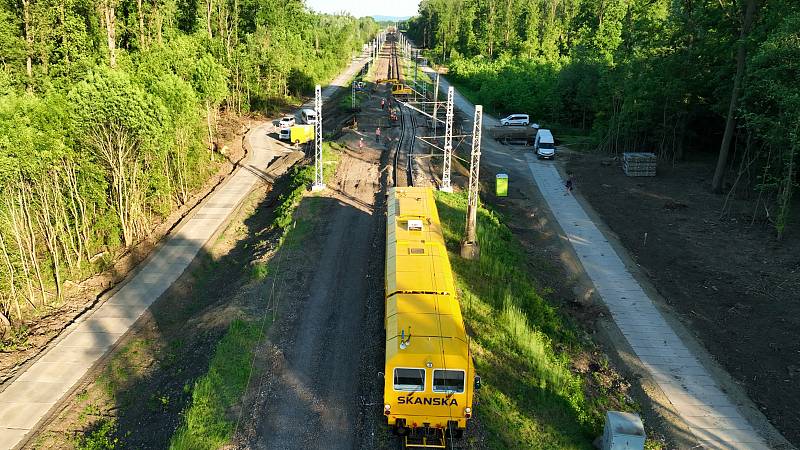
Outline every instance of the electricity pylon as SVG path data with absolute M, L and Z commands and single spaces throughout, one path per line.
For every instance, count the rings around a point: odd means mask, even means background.
M 448 90 L 446 113 L 444 145 L 443 147 L 444 153 L 442 184 L 440 190 L 447 192 L 452 192 L 451 179 L 452 140 L 453 116 L 453 108 L 454 90 L 451 85 Z
M 315 180 L 312 186 L 312 191 L 320 191 L 326 188 L 323 177 L 322 144 L 322 105 L 321 86 L 316 84 L 315 91 L 315 111 L 316 121 L 314 125 L 315 131 L 314 141 L 315 167 Z
M 479 245 L 477 239 L 477 233 L 476 222 L 479 199 L 479 178 L 481 134 L 482 118 L 482 105 L 476 105 L 473 126 L 472 145 L 471 154 L 467 213 L 464 239 L 461 244 L 461 257 L 468 259 L 477 259 L 479 256 Z

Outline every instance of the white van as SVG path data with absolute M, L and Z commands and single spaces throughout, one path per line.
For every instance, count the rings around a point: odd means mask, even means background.
M 519 125 L 526 126 L 530 123 L 529 116 L 526 114 L 512 114 L 500 120 L 501 126 L 515 125 Z
M 302 121 L 306 124 L 315 124 L 316 122 L 316 114 L 314 110 L 308 109 L 302 109 L 301 114 Z
M 534 150 L 539 159 L 546 158 L 554 159 L 555 153 L 555 145 L 553 135 L 549 129 L 539 129 L 537 132 L 534 144 Z

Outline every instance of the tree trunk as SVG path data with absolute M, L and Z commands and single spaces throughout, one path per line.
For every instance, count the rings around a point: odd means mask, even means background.
M 11 298 L 14 302 L 15 310 L 18 321 L 22 322 L 22 314 L 18 294 L 16 290 L 15 269 L 12 263 L 7 249 L 5 244 L 4 237 L 0 235 L 0 250 L 2 250 L 4 262 L 8 271 L 8 281 L 11 293 L 10 294 Z
M 746 41 L 755 13 L 757 6 L 757 0 L 747 0 L 746 8 L 739 39 L 737 45 L 736 68 L 727 117 L 726 125 L 715 171 L 712 182 L 712 191 L 719 194 L 722 190 L 722 184 L 727 165 L 731 142 L 734 134 L 736 119 L 736 108 L 740 86 L 745 70 L 747 45 L 746 47 Z
M 66 8 L 65 1 L 61 0 L 59 4 L 59 9 L 62 35 L 61 42 L 64 54 L 63 54 L 65 62 L 68 67 L 70 66 L 70 58 L 69 33 L 67 29 L 66 16 Z
M 26 45 L 26 71 L 28 79 L 28 90 L 31 91 L 33 86 L 32 63 L 33 45 L 34 43 L 32 27 L 30 21 L 30 0 L 22 0 L 23 8 L 23 13 L 24 29 Z
M 153 0 L 153 9 L 155 16 L 155 27 L 157 35 L 157 41 L 159 45 L 163 45 L 163 35 L 162 31 L 163 25 L 163 16 L 160 9 L 158 5 L 158 0 Z
M 213 38 L 211 22 L 211 18 L 213 6 L 213 1 L 211 0 L 206 0 L 206 14 L 207 30 L 209 41 Z
M 142 0 L 137 0 L 138 15 L 139 23 L 139 38 L 141 49 L 146 49 L 146 39 L 144 23 L 144 17 L 143 4 Z
M 213 133 L 211 119 L 211 105 L 209 101 L 206 101 L 207 117 L 207 129 L 209 141 L 210 160 L 214 160 L 214 152 L 213 148 L 214 146 L 213 137 Z
M 109 51 L 109 61 L 111 69 L 116 67 L 116 41 L 115 18 L 115 7 L 109 2 L 105 2 L 103 5 L 103 12 L 107 35 L 107 43 Z

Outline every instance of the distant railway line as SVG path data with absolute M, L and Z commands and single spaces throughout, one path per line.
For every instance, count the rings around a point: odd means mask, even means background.
M 416 137 L 416 118 L 414 113 L 393 97 L 389 104 L 399 109 L 398 119 L 400 126 L 399 136 L 394 151 L 393 161 L 394 173 L 394 185 L 397 187 L 414 186 L 414 145 Z M 387 72 L 387 79 L 396 80 L 402 85 L 404 78 L 397 47 L 397 38 L 395 34 L 388 42 L 390 46 L 389 62 Z

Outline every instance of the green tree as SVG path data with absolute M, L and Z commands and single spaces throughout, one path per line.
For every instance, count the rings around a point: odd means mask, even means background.
M 128 246 L 134 243 L 145 231 L 148 217 L 146 208 L 143 173 L 153 152 L 161 142 L 160 127 L 167 113 L 160 101 L 133 83 L 125 72 L 99 68 L 75 86 L 69 94 L 72 109 L 80 134 L 79 140 L 106 169 L 110 179 L 110 199 L 122 231 L 123 243 Z

